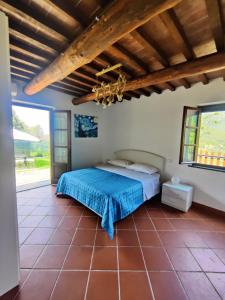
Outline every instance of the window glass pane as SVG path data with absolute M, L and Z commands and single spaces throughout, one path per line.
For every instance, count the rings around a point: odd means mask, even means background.
M 204 164 L 215 166 L 225 167 L 225 111 L 216 111 L 214 112 L 207 112 L 202 113 L 201 118 L 201 122 L 199 142 L 198 155 L 198 162 Z
M 195 147 L 193 146 L 184 146 L 183 159 L 184 162 L 190 162 L 194 161 L 194 153 Z
M 68 144 L 67 135 L 67 131 L 55 131 L 54 134 L 54 140 L 55 146 L 67 146 Z
M 68 159 L 67 158 L 67 148 L 55 148 L 54 151 L 55 159 L 55 163 L 67 163 Z
M 198 111 L 190 109 L 187 112 L 186 122 L 185 126 L 197 127 L 198 123 Z
M 67 129 L 67 113 L 60 112 L 56 112 L 55 114 L 54 121 L 54 128 L 57 129 Z
M 197 131 L 197 130 L 189 128 L 187 128 L 185 129 L 184 144 L 192 145 L 195 144 L 196 137 Z

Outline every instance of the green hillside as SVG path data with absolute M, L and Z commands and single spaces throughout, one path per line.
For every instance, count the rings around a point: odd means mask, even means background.
M 199 148 L 214 151 L 225 151 L 225 111 L 221 112 L 215 112 L 203 113 L 202 115 L 201 122 L 201 126 L 199 144 Z

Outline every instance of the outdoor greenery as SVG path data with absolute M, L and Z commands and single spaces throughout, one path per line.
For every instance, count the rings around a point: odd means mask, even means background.
M 201 122 L 201 126 L 199 143 L 199 147 L 200 149 L 204 149 L 212 151 L 218 151 L 225 152 L 225 111 L 221 111 L 219 112 L 215 112 L 203 113 L 202 115 Z
M 44 131 L 40 125 L 32 126 L 27 125 L 26 123 L 22 121 L 16 113 L 13 108 L 13 127 L 16 129 L 32 135 L 36 137 L 41 141 L 37 142 L 33 142 L 18 140 L 14 140 L 14 146 L 16 161 L 16 169 L 33 168 L 50 168 L 50 148 L 49 135 L 44 134 Z

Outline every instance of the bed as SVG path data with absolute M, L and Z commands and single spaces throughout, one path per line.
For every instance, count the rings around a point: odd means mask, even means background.
M 135 171 L 120 167 L 114 166 L 107 164 L 100 164 L 94 167 L 82 169 L 65 173 L 61 176 L 57 185 L 56 193 L 59 194 L 67 195 L 78 201 L 93 211 L 102 218 L 101 223 L 102 228 L 107 231 L 110 239 L 113 239 L 114 233 L 114 223 L 126 217 L 134 211 L 146 201 L 159 193 L 160 187 L 160 173 L 162 173 L 164 166 L 164 159 L 160 156 L 149 152 L 137 150 L 120 150 L 115 153 L 116 158 L 121 159 L 125 159 L 140 163 L 147 163 L 156 167 L 160 172 L 149 175 L 145 173 Z

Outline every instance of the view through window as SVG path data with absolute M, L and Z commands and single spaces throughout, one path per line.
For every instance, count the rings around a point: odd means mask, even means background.
M 184 163 L 191 164 L 197 166 L 207 166 L 220 169 L 225 167 L 225 105 L 215 105 L 215 106 L 191 107 L 184 107 L 183 120 L 181 143 L 180 159 L 180 163 Z
M 14 147 L 15 156 L 16 178 L 17 191 L 48 184 L 50 183 L 50 131 L 49 127 L 50 123 L 49 118 L 49 111 L 33 108 L 19 106 L 13 105 L 13 125 Z
M 225 167 L 225 111 L 217 111 L 213 112 L 205 112 L 201 114 L 201 121 L 199 141 L 198 151 L 197 162 L 203 164 Z

